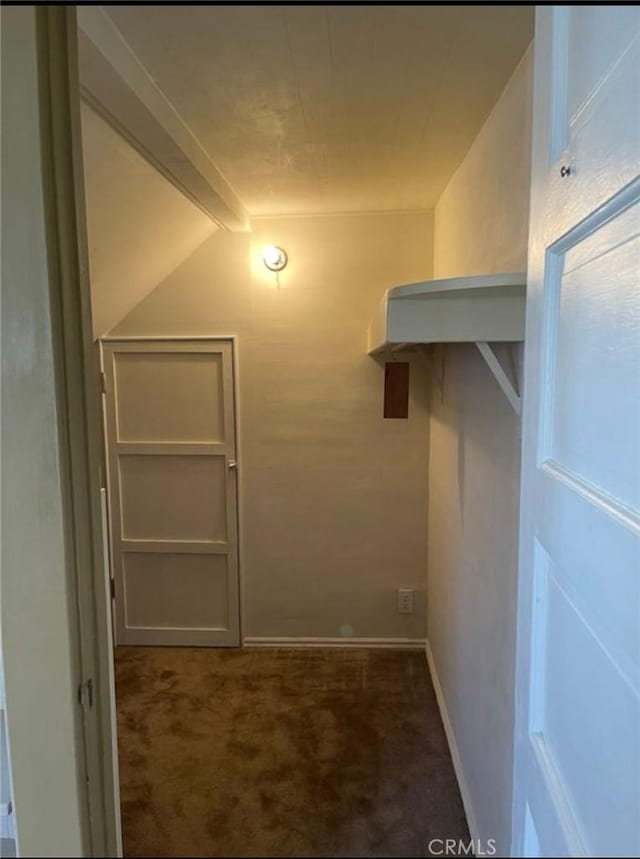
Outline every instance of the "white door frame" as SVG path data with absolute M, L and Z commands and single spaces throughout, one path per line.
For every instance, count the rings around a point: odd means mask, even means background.
M 98 382 L 91 327 L 81 142 L 75 6 L 3 8 L 3 22 L 10 45 L 9 66 L 21 88 L 18 102 L 13 91 L 6 110 L 15 130 L 29 138 L 23 160 L 13 147 L 17 181 L 25 180 L 24 189 L 14 197 L 10 182 L 7 201 L 18 209 L 17 221 L 32 244 L 33 260 L 27 259 L 20 244 L 6 251 L 12 267 L 6 287 L 12 298 L 11 338 L 7 377 L 14 385 L 22 377 L 28 394 L 38 379 L 47 409 L 33 412 L 44 421 L 25 436 L 38 442 L 48 436 L 50 449 L 44 478 L 33 479 L 32 449 L 13 450 L 14 464 L 22 465 L 27 490 L 8 544 L 22 541 L 22 556 L 3 569 L 3 648 L 9 752 L 11 757 L 19 853 L 26 855 L 57 854 L 118 856 L 111 745 L 112 731 L 108 670 L 107 602 L 105 597 L 99 481 L 100 441 Z M 43 603 L 39 585 L 43 570 L 56 579 L 55 599 Z M 44 653 L 38 637 L 28 646 L 30 625 L 42 624 L 52 651 Z M 50 490 L 52 481 L 57 485 L 57 502 L 29 495 L 35 485 Z M 37 551 L 24 551 L 26 528 Z M 75 755 L 68 754 L 68 734 L 72 733 Z M 55 662 L 63 645 L 64 670 Z M 16 291 L 23 288 L 27 299 L 17 302 Z M 21 415 L 18 391 L 12 388 Z
M 181 342 L 198 341 L 215 343 L 224 342 L 231 344 L 232 360 L 232 393 L 234 404 L 234 436 L 237 466 L 236 483 L 237 558 L 239 646 L 244 646 L 245 595 L 243 537 L 243 478 L 244 474 L 241 423 L 240 376 L 240 367 L 238 341 L 238 334 L 188 335 L 130 335 L 120 336 L 113 334 L 104 336 L 99 339 L 100 348 L 99 355 L 101 374 L 105 373 L 103 344 L 122 342 Z M 108 445 L 106 415 L 106 395 L 103 389 L 102 400 L 102 429 L 105 457 L 108 456 Z M 111 521 L 108 522 L 111 550 L 109 554 L 109 564 L 113 564 L 113 550 Z M 109 483 L 109 469 L 106 469 L 107 496 L 112 492 Z M 113 581 L 114 570 L 111 566 L 110 576 Z M 110 518 L 110 506 L 107 501 L 107 508 Z

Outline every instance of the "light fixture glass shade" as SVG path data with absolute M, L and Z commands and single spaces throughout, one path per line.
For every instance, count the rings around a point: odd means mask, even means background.
M 281 247 L 275 246 L 267 246 L 263 251 L 262 257 L 264 264 L 269 270 L 277 272 L 283 270 L 287 264 L 288 260 L 287 254 Z

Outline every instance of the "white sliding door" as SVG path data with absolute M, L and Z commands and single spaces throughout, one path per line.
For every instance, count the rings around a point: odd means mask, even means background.
M 640 856 L 640 94 L 640 8 L 618 6 L 557 6 L 537 8 L 535 58 L 534 132 L 525 387 L 514 790 L 513 854 L 519 856 Z
M 110 512 L 117 644 L 239 646 L 238 567 L 233 356 L 231 341 L 173 340 L 106 341 L 102 343 L 105 383 Z

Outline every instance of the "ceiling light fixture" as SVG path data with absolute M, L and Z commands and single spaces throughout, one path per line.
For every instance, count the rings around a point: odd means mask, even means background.
M 288 256 L 283 248 L 276 246 L 267 246 L 263 251 L 262 257 L 264 265 L 271 271 L 276 272 L 282 271 L 286 266 L 288 262 Z

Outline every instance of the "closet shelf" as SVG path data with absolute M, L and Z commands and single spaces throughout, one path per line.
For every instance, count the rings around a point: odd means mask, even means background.
M 371 322 L 368 332 L 368 353 L 373 356 L 405 349 L 424 344 L 447 343 L 475 343 L 491 371 L 515 410 L 520 411 L 520 397 L 516 386 L 505 372 L 489 344 L 501 342 L 513 343 L 524 341 L 525 331 L 526 273 L 510 273 L 432 280 L 399 286 L 387 290 L 377 313 Z

